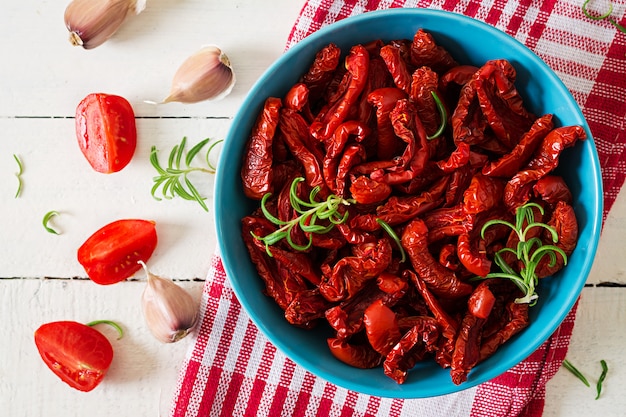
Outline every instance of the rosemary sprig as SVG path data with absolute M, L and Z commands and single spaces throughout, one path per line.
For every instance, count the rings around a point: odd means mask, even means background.
M 157 196 L 160 187 L 162 196 L 167 199 L 171 199 L 177 196 L 190 201 L 197 201 L 204 210 L 208 211 L 205 199 L 191 181 L 188 176 L 191 172 L 198 172 L 212 174 L 216 173 L 216 169 L 210 161 L 210 153 L 221 140 L 215 141 L 208 146 L 205 156 L 206 167 L 192 166 L 193 159 L 200 153 L 205 146 L 211 142 L 210 138 L 205 139 L 194 146 L 185 154 L 185 147 L 187 138 L 183 137 L 182 141 L 171 150 L 169 155 L 167 167 L 162 167 L 158 159 L 158 151 L 156 147 L 152 145 L 150 156 L 150 162 L 159 174 L 153 178 L 154 185 L 151 190 L 151 195 L 160 202 L 161 198 Z
M 544 211 L 541 206 L 535 203 L 527 203 L 516 210 L 515 225 L 502 219 L 494 219 L 486 222 L 481 231 L 483 239 L 487 228 L 496 224 L 506 225 L 516 233 L 519 240 L 516 248 L 503 248 L 494 254 L 494 261 L 502 271 L 491 273 L 484 277 L 477 277 L 473 279 L 501 278 L 512 280 L 525 295 L 514 300 L 518 303 L 527 303 L 532 306 L 536 304 L 538 297 L 536 290 L 538 279 L 535 271 L 541 259 L 546 255 L 550 257 L 551 266 L 556 262 L 556 252 L 562 256 L 565 264 L 567 263 L 567 257 L 562 249 L 554 245 L 544 245 L 539 237 L 527 238 L 529 231 L 535 227 L 542 227 L 549 231 L 554 243 L 558 243 L 558 234 L 554 228 L 545 223 L 534 221 L 533 207 L 539 210 L 543 215 Z M 523 265 L 518 273 L 504 261 L 502 254 L 506 252 L 512 253 Z
M 326 200 L 318 202 L 316 198 L 320 190 L 319 186 L 312 189 L 309 195 L 309 201 L 305 201 L 297 196 L 297 185 L 305 179 L 301 177 L 297 177 L 291 183 L 289 196 L 291 205 L 299 215 L 288 221 L 282 221 L 270 213 L 266 206 L 267 200 L 271 197 L 271 193 L 266 193 L 261 200 L 261 209 L 266 218 L 281 228 L 263 237 L 252 234 L 255 238 L 265 243 L 267 254 L 271 256 L 270 246 L 284 239 L 295 250 L 304 251 L 311 247 L 313 239 L 312 233 L 321 234 L 326 233 L 333 229 L 335 225 L 344 223 L 348 217 L 348 212 L 340 213 L 338 208 L 343 205 L 349 205 L 356 202 L 352 199 L 346 199 L 332 194 L 328 196 Z M 291 234 L 294 227 L 298 227 L 304 232 L 308 234 L 308 241 L 306 245 L 300 245 L 293 241 Z M 317 223 L 318 219 L 328 220 L 328 224 L 324 226 Z
M 13 154 L 13 157 L 16 162 L 18 167 L 18 170 L 15 174 L 16 177 L 18 181 L 18 186 L 16 191 L 15 198 L 19 197 L 21 193 L 23 184 L 21 176 L 23 172 L 23 164 L 20 158 L 15 154 Z
M 434 91 L 430 91 L 432 96 L 435 101 L 441 120 L 440 125 L 437 131 L 431 135 L 427 137 L 428 141 L 434 139 L 440 136 L 444 131 L 446 127 L 447 121 L 447 112 L 445 107 L 440 99 Z
M 609 2 L 609 7 L 607 11 L 603 14 L 599 15 L 595 15 L 588 11 L 587 5 L 591 0 L 585 0 L 582 6 L 582 11 L 584 15 L 588 18 L 592 20 L 605 20 L 605 19 L 621 32 L 626 33 L 626 27 L 620 25 L 614 18 L 610 17 L 613 11 L 613 4 Z
M 59 215 L 59 212 L 55 211 L 48 211 L 44 216 L 42 222 L 43 226 L 48 233 L 59 235 L 61 233 L 48 225 L 52 217 Z

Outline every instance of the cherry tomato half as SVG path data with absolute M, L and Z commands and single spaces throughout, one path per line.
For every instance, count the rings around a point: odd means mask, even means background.
M 129 163 L 133 156 L 136 146 L 137 136 L 134 112 L 129 102 L 123 97 L 101 93 L 92 93 L 85 97 L 79 104 L 76 110 L 75 125 L 76 133 L 80 149 L 94 170 L 103 173 L 111 173 L 120 171 Z
M 157 245 L 157 236 L 154 221 L 135 219 L 124 219 L 115 221 L 101 228 L 88 238 L 80 247 L 77 254 L 79 263 L 83 266 L 90 279 L 99 284 L 106 285 L 116 283 L 130 277 L 142 267 L 137 261 L 147 262 Z
M 37 348 L 46 365 L 60 378 L 72 387 L 81 391 L 91 391 L 100 383 L 111 365 L 113 357 L 113 349 L 108 339 L 100 332 L 84 324 L 72 321 L 59 321 L 44 324 L 35 331 L 34 337 Z

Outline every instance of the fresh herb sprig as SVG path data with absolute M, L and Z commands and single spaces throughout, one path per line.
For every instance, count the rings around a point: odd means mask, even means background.
M 546 245 L 537 237 L 528 238 L 529 231 L 533 228 L 538 227 L 546 229 L 550 234 L 554 243 L 558 243 L 558 234 L 554 228 L 545 223 L 535 222 L 533 208 L 538 209 L 543 214 L 543 207 L 535 203 L 528 203 L 516 209 L 515 224 L 501 219 L 494 219 L 486 222 L 481 231 L 481 235 L 484 239 L 485 232 L 490 226 L 499 224 L 508 226 L 516 233 L 519 240 L 516 248 L 504 247 L 494 254 L 494 261 L 502 272 L 493 272 L 484 277 L 478 277 L 474 279 L 482 279 L 499 278 L 508 279 L 515 283 L 525 296 L 516 299 L 515 303 L 527 303 L 531 306 L 536 304 L 538 297 L 536 290 L 538 280 L 536 269 L 541 259 L 545 256 L 550 256 L 550 266 L 555 265 L 557 252 L 562 256 L 565 264 L 567 263 L 567 256 L 562 249 L 554 245 Z M 518 274 L 505 260 L 502 255 L 504 252 L 512 253 L 519 260 L 523 262 Z
M 609 7 L 607 11 L 603 14 L 599 15 L 593 14 L 588 10 L 587 6 L 590 0 L 585 0 L 582 6 L 582 11 L 584 15 L 588 18 L 592 20 L 606 20 L 610 23 L 621 32 L 626 33 L 626 28 L 618 23 L 615 19 L 611 17 L 613 10 L 613 4 L 609 2 Z
M 326 233 L 333 229 L 335 225 L 344 223 L 348 217 L 348 212 L 340 213 L 339 208 L 356 202 L 352 199 L 346 199 L 332 194 L 322 201 L 315 201 L 320 190 L 319 186 L 313 188 L 309 195 L 309 201 L 302 200 L 297 194 L 298 184 L 305 179 L 297 176 L 292 182 L 289 195 L 290 203 L 293 208 L 299 215 L 288 221 L 282 221 L 270 213 L 266 206 L 267 200 L 271 197 L 272 193 L 266 193 L 261 200 L 261 209 L 265 217 L 280 228 L 263 237 L 252 235 L 257 239 L 265 243 L 267 254 L 272 257 L 270 246 L 284 239 L 295 250 L 304 251 L 311 247 L 313 239 L 313 233 L 320 234 Z M 298 227 L 304 232 L 308 234 L 308 241 L 306 245 L 301 245 L 293 241 L 291 234 L 294 227 Z M 328 225 L 321 225 L 316 222 L 320 220 L 328 220 Z
M 154 198 L 160 201 L 162 198 L 157 196 L 159 189 L 163 198 L 171 199 L 177 196 L 189 201 L 197 201 L 204 210 L 208 211 L 205 199 L 191 181 L 188 176 L 191 172 L 198 172 L 210 174 L 214 174 L 217 170 L 210 160 L 210 155 L 216 145 L 223 141 L 220 140 L 212 142 L 210 138 L 205 139 L 194 146 L 185 154 L 185 149 L 187 137 L 183 137 L 182 141 L 171 150 L 169 155 L 167 167 L 162 167 L 158 159 L 158 151 L 156 147 L 152 145 L 150 156 L 150 162 L 159 174 L 153 178 L 154 184 L 150 192 Z M 206 150 L 205 157 L 206 166 L 192 166 L 193 159 L 208 145 Z

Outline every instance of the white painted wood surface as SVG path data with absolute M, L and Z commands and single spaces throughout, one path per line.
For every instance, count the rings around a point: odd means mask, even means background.
M 155 274 L 176 278 L 198 298 L 216 245 L 212 214 L 204 212 L 197 204 L 180 200 L 156 202 L 149 193 L 154 173 L 147 156 L 152 145 L 167 152 L 185 136 L 194 143 L 206 137 L 224 138 L 232 118 L 251 85 L 282 52 L 291 27 L 302 6 L 303 0 L 239 1 L 197 0 L 151 0 L 142 15 L 129 17 L 117 34 L 102 46 L 89 51 L 69 46 L 63 20 L 66 1 L 23 0 L 0 5 L 0 45 L 3 55 L 0 65 L 0 231 L 0 329 L 0 414 L 4 417 L 59 416 L 149 416 L 166 415 L 180 365 L 191 342 L 190 338 L 173 345 L 162 345 L 149 335 L 141 316 L 139 298 L 145 284 L 137 279 L 102 288 L 89 281 L 76 259 L 76 249 L 95 230 L 114 219 L 136 217 L 156 220 L 160 242 L 149 264 Z M 626 373 L 622 352 L 626 337 L 626 288 L 596 287 L 601 282 L 625 283 L 626 257 L 622 242 L 626 218 L 626 195 L 622 193 L 608 218 L 594 269 L 582 297 L 568 357 L 590 376 L 599 375 L 599 359 L 606 359 L 610 368 L 601 400 L 594 401 L 594 392 L 563 370 L 548 384 L 545 416 L 621 415 L 626 406 L 626 397 L 622 396 Z M 57 379 L 40 360 L 33 341 L 33 331 L 44 322 L 67 319 L 85 322 L 105 318 L 121 322 L 127 333 L 119 342 L 111 332 L 116 357 L 103 384 L 90 393 L 75 392 Z M 76 146 L 73 115 L 78 102 L 91 91 L 123 95 L 131 102 L 138 118 L 138 149 L 132 163 L 120 173 L 105 175 L 93 173 Z M 222 101 L 183 105 L 177 103 L 155 106 L 144 102 L 165 98 L 174 72 L 184 59 L 205 44 L 217 44 L 229 55 L 239 80 L 231 95 Z M 52 220 L 59 236 L 46 233 L 41 224 L 43 215 L 52 209 L 61 213 Z M 24 163 L 22 195 L 14 199 L 17 187 L 15 153 Z M 205 195 L 213 199 L 212 177 L 198 177 Z

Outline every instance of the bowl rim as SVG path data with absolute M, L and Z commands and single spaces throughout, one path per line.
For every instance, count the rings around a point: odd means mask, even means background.
M 227 163 L 229 151 L 229 141 L 241 120 L 248 117 L 242 113 L 242 109 L 248 109 L 264 83 L 278 68 L 316 42 L 334 31 L 366 21 L 406 14 L 418 17 L 433 17 L 450 19 L 454 22 L 471 25 L 514 44 L 529 59 L 539 62 L 552 83 L 566 94 L 574 105 L 586 131 L 593 159 L 592 164 L 596 189 L 599 197 L 591 208 L 594 216 L 589 219 L 592 240 L 587 242 L 587 250 L 592 253 L 581 268 L 574 293 L 552 318 L 548 318 L 540 337 L 535 337 L 526 354 L 516 353 L 514 358 L 508 360 L 504 371 L 497 367 L 484 370 L 478 378 L 470 379 L 459 386 L 434 388 L 428 392 L 416 392 L 404 389 L 400 385 L 397 390 L 383 390 L 370 387 L 359 381 L 338 380 L 336 376 L 315 367 L 314 360 L 302 357 L 289 346 L 265 323 L 256 316 L 252 300 L 248 299 L 239 281 L 229 278 L 237 273 L 229 266 L 238 259 L 230 259 L 224 243 L 226 234 L 234 231 L 223 228 L 219 221 L 224 214 L 220 199 L 216 197 L 214 206 L 218 247 L 229 282 L 239 302 L 265 337 L 290 359 L 311 373 L 341 387 L 369 395 L 409 399 L 431 397 L 465 390 L 487 381 L 505 372 L 525 359 L 547 340 L 563 321 L 578 299 L 589 274 L 598 245 L 602 221 L 603 206 L 601 173 L 596 149 L 587 123 L 577 103 L 563 82 L 545 62 L 521 42 L 497 28 L 479 20 L 457 13 L 434 9 L 412 8 L 392 8 L 392 9 L 372 11 L 343 19 L 321 28 L 290 48 L 268 67 L 253 85 L 247 94 L 232 122 L 218 164 L 215 181 L 215 195 L 219 196 L 224 187 L 222 179 L 226 165 L 233 166 L 233 162 Z M 236 166 L 240 167 L 240 161 L 236 161 Z

